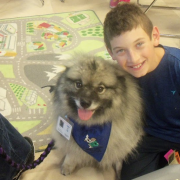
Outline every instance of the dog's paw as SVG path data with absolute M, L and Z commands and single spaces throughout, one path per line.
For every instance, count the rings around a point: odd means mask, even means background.
M 121 162 L 120 160 L 115 163 L 117 164 L 114 164 L 114 169 L 116 173 L 116 180 L 121 180 L 121 174 L 122 164 L 122 160 Z
M 70 175 L 71 174 L 73 169 L 71 168 L 73 167 L 67 166 L 61 166 L 61 174 L 65 176 Z

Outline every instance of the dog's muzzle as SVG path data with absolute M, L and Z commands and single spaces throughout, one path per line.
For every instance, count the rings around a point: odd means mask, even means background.
M 91 105 L 91 101 L 80 99 L 80 105 L 85 109 L 89 108 Z

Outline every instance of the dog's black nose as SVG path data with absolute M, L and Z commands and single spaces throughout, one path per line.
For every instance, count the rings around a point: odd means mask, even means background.
M 84 108 L 86 109 L 86 108 L 90 107 L 91 103 L 91 101 L 89 101 L 81 99 L 80 101 L 80 105 Z

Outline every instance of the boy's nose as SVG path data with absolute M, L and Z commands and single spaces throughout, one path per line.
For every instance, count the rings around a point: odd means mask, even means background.
M 138 52 L 133 50 L 130 50 L 128 53 L 128 62 L 133 62 L 134 63 L 138 62 L 139 58 L 140 58 L 140 56 Z

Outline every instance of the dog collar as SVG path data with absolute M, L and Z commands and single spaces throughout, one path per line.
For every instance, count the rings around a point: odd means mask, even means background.
M 98 161 L 100 162 L 102 159 L 106 150 L 108 143 L 111 130 L 112 123 L 106 123 L 102 125 L 94 125 L 89 127 L 84 125 L 80 125 L 72 119 L 70 117 L 69 120 L 73 122 L 74 126 L 73 125 L 72 135 L 77 144 L 87 153 L 91 155 L 93 157 Z

